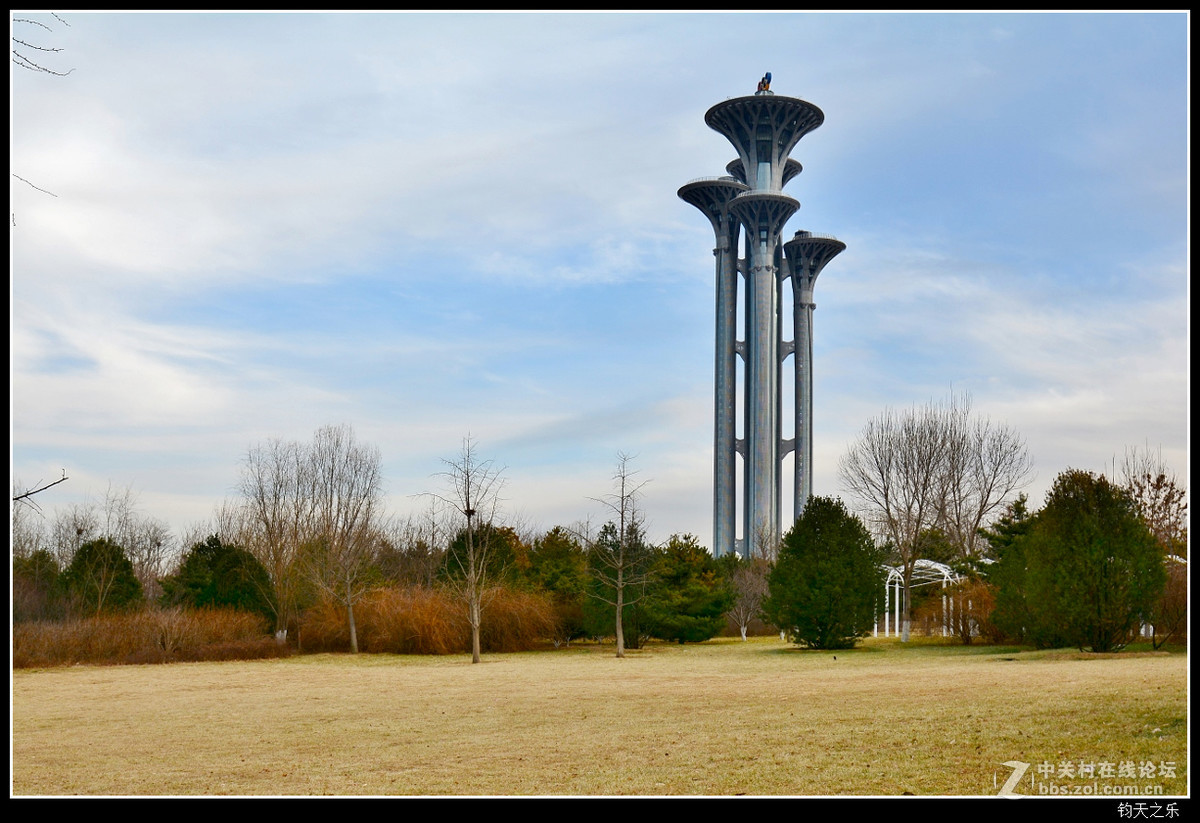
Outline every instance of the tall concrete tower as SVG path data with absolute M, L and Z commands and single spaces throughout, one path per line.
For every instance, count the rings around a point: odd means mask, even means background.
M 783 460 L 794 451 L 794 486 L 792 518 L 799 517 L 812 491 L 812 342 L 813 286 L 823 267 L 846 246 L 834 238 L 801 230 L 785 244 L 784 225 L 801 205 L 781 190 L 803 167 L 787 156 L 805 134 L 821 125 L 825 115 L 812 103 L 771 93 L 769 72 L 754 95 L 730 99 L 709 108 L 704 121 L 730 141 L 739 156 L 726 166 L 727 176 L 696 179 L 679 189 L 680 198 L 700 209 L 711 222 L 716 238 L 716 310 L 713 552 L 718 556 L 738 550 L 743 556 L 761 553 L 764 542 L 776 540 L 781 532 Z M 795 372 L 792 438 L 783 438 L 783 363 L 792 355 Z M 783 281 L 790 280 L 793 321 L 792 340 L 783 340 Z M 737 536 L 737 455 L 742 455 L 741 536 Z M 740 439 L 736 399 L 740 389 L 743 401 Z M 739 291 L 743 314 L 742 339 L 738 339 Z M 737 357 L 742 358 L 742 378 L 738 380 Z

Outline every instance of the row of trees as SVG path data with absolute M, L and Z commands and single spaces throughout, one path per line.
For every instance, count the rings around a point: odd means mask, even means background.
M 1046 647 L 1071 646 L 1103 653 L 1123 648 L 1147 623 L 1153 627 L 1156 648 L 1186 627 L 1186 566 L 1177 552 L 1186 541 L 1185 506 L 1178 495 L 1135 498 L 1136 481 L 1122 486 L 1101 475 L 1070 469 L 1058 476 L 1041 511 L 1031 513 L 1021 495 L 989 529 L 981 529 L 977 559 L 954 588 L 938 592 L 940 618 L 967 644 L 977 635 Z M 768 594 L 761 606 L 764 616 L 804 646 L 825 649 L 848 648 L 872 630 L 882 612 L 886 551 L 877 546 L 861 521 L 838 500 L 815 496 L 783 540 L 778 559 L 768 575 Z M 1151 517 L 1155 500 L 1173 499 L 1174 516 Z M 1156 470 L 1150 480 L 1164 477 Z
M 954 630 L 966 642 L 981 632 L 1043 642 L 1064 641 L 1103 649 L 1119 645 L 1131 622 L 1146 621 L 1170 635 L 1186 616 L 1186 491 L 1157 454 L 1129 449 L 1119 469 L 1114 463 L 1112 480 L 1073 470 L 1059 476 L 1042 512 L 1031 514 L 1019 492 L 1032 477 L 1032 462 L 1022 438 L 1014 430 L 972 413 L 970 396 L 951 394 L 947 400 L 901 411 L 890 410 L 868 423 L 840 462 L 839 473 L 868 526 L 902 576 L 901 637 L 909 639 L 914 603 L 913 573 L 918 559 L 946 562 L 965 580 L 952 593 Z M 1122 611 L 1122 617 L 1089 618 L 1109 626 L 1092 637 L 1043 627 L 1074 624 L 1086 602 Z M 1121 567 L 1138 569 L 1137 584 L 1123 585 Z M 1027 575 L 1011 542 L 1029 544 L 1020 556 L 1032 563 Z M 986 620 L 989 604 L 996 600 L 998 622 Z M 1010 557 L 998 566 L 991 565 L 1007 551 Z M 1049 583 L 1052 573 L 1064 576 L 1058 584 Z
M 167 523 L 141 514 L 133 492 L 110 487 L 99 503 L 65 506 L 48 525 L 37 505 L 15 492 L 12 509 L 13 613 L 15 620 L 60 618 L 68 614 L 92 613 L 161 595 L 159 583 L 177 549 Z
M 55 520 L 48 536 L 17 521 L 28 514 L 22 505 L 14 510 L 14 617 L 19 620 L 124 607 L 145 599 L 169 605 L 226 605 L 262 613 L 282 638 L 313 603 L 337 604 L 345 615 L 351 651 L 358 651 L 355 608 L 367 592 L 382 586 L 439 587 L 454 594 L 470 627 L 473 660 L 479 660 L 481 629 L 489 599 L 504 586 L 539 593 L 554 604 L 557 643 L 586 635 L 615 635 L 618 656 L 650 635 L 685 642 L 711 637 L 731 618 L 745 636 L 751 622 L 763 618 L 811 646 L 845 645 L 873 625 L 883 587 L 878 571 L 884 562 L 901 567 L 908 583 L 917 558 L 951 561 L 968 579 L 956 592 L 955 627 L 966 642 L 983 630 L 1041 644 L 1064 639 L 1065 612 L 1053 611 L 1049 571 L 1069 568 L 1071 558 L 1118 581 L 1145 566 L 1147 551 L 1113 566 L 1116 522 L 1096 514 L 1091 532 L 1105 536 L 1085 554 L 1086 534 L 1062 532 L 1098 507 L 1149 533 L 1160 571 L 1163 557 L 1186 554 L 1186 494 L 1160 464 L 1134 452 L 1126 457 L 1124 485 L 1084 494 L 1085 473 L 1064 473 L 1042 512 L 1032 515 L 1012 492 L 1029 478 L 1030 460 L 1018 435 L 971 415 L 969 398 L 951 396 L 950 401 L 872 420 L 840 466 L 847 486 L 857 491 L 866 526 L 838 501 L 818 497 L 769 556 L 715 560 L 689 535 L 676 535 L 660 547 L 645 542 L 639 482 L 627 456 L 619 457 L 611 494 L 598 499 L 608 515 L 599 530 L 584 524 L 532 534 L 502 523 L 498 511 L 504 471 L 479 456 L 472 440 L 444 467 L 440 490 L 426 495 L 427 511 L 402 520 L 382 516 L 380 452 L 357 441 L 350 427 L 322 427 L 308 442 L 272 440 L 250 448 L 241 469 L 240 499 L 223 504 L 169 576 L 163 559 L 174 550 L 164 525 L 136 513 L 131 494 L 110 491 L 102 505 L 70 508 Z M 1137 616 L 1147 617 L 1146 592 L 1162 590 L 1161 575 L 1138 573 Z M 1106 635 L 1085 639 L 1089 647 L 1112 646 L 1127 629 L 1115 624 Z M 1186 597 L 1186 574 L 1166 573 L 1167 580 Z M 1154 625 L 1167 626 L 1168 609 L 1159 608 Z M 820 627 L 801 631 L 815 610 Z M 905 597 L 906 630 L 913 599 Z M 1088 500 L 1068 511 L 1065 500 Z M 1095 591 L 1074 599 L 1096 600 Z M 1064 578 L 1078 584 L 1085 573 Z
M 149 601 L 164 606 L 231 607 L 263 614 L 281 640 L 309 607 L 336 602 L 344 612 L 352 652 L 359 648 L 355 609 L 369 591 L 383 587 L 437 587 L 455 596 L 470 627 L 473 660 L 479 661 L 481 629 L 489 601 L 504 589 L 538 593 L 551 603 L 556 617 L 555 642 L 586 636 L 616 635 L 618 656 L 649 635 L 682 642 L 706 639 L 721 631 L 733 597 L 729 561 L 721 567 L 691 535 L 675 535 L 660 547 L 645 541 L 638 483 L 627 456 L 620 457 L 612 495 L 601 499 L 613 517 L 596 531 L 586 524 L 532 535 L 503 524 L 498 513 L 503 470 L 480 458 L 470 439 L 456 458 L 446 461 L 439 491 L 425 495 L 430 506 L 420 515 L 401 520 L 382 516 L 379 450 L 359 443 L 349 427 L 324 427 L 307 442 L 271 440 L 250 448 L 242 467 L 239 499 L 220 505 L 203 538 L 196 532 L 171 574 L 151 574 L 140 584 L 121 537 L 138 538 L 138 530 L 110 528 L 116 522 L 138 523 L 131 496 L 110 495 L 102 509 L 71 509 L 47 532 L 13 522 L 26 550 L 14 546 L 15 587 L 27 592 L 27 606 L 13 610 L 17 620 L 61 617 L 132 608 Z M 75 540 L 57 540 L 76 523 L 99 521 L 104 514 L 102 536 L 79 543 L 93 532 L 81 527 Z M 95 572 L 94 592 L 84 598 L 75 582 L 84 564 Z M 60 548 L 56 554 L 45 549 L 47 537 Z M 120 589 L 110 581 L 122 579 L 133 584 Z
M 769 594 L 761 604 L 764 615 L 802 644 L 822 648 L 842 648 L 871 629 L 881 609 L 881 563 L 897 568 L 902 578 L 902 638 L 908 640 L 915 600 L 913 578 L 918 559 L 947 563 L 962 581 L 948 590 L 938 590 L 926 607 L 966 643 L 978 636 L 1047 645 L 1073 645 L 1105 652 L 1123 646 L 1144 623 L 1153 627 L 1156 646 L 1183 631 L 1186 624 L 1186 491 L 1158 456 L 1131 448 L 1112 479 L 1073 469 L 1059 475 L 1041 511 L 1029 512 L 1026 497 L 1017 493 L 1031 478 L 1032 464 L 1023 440 L 1009 428 L 972 414 L 969 396 L 952 394 L 948 400 L 902 411 L 889 410 L 868 424 L 840 462 L 842 483 L 855 498 L 866 525 L 837 501 L 815 497 L 783 542 L 768 578 Z

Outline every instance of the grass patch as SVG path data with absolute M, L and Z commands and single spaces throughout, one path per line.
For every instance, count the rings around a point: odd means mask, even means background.
M 14 671 L 12 791 L 17 795 L 879 795 L 993 795 L 1009 774 L 1004 761 L 1174 763 L 1176 777 L 1155 779 L 1166 796 L 1187 793 L 1186 655 L 1171 654 L 1101 656 L 874 639 L 851 651 L 802 651 L 773 638 L 688 645 L 651 644 L 618 661 L 611 646 L 575 646 L 557 651 L 487 655 L 477 667 L 466 656 L 316 655 L 266 661 Z

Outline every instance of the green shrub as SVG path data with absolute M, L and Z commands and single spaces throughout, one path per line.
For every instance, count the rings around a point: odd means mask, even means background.
M 186 606 L 192 608 L 231 608 L 260 614 L 271 621 L 276 611 L 271 601 L 273 588 L 267 571 L 257 559 L 243 548 L 223 543 L 217 535 L 212 535 L 205 542 L 193 544 L 176 573 L 162 580 L 163 594 L 161 601 L 165 606 Z
M 91 615 L 132 609 L 143 604 L 143 591 L 132 565 L 121 546 L 108 538 L 100 538 L 81 545 L 75 553 L 71 563 L 63 574 L 63 581 L 79 613 Z
M 1022 543 L 1024 547 L 1027 607 L 1034 625 L 1040 631 L 1060 632 L 1072 645 L 1098 653 L 1120 649 L 1133 638 L 1142 621 L 1148 619 L 1167 582 L 1162 549 L 1140 515 L 1130 495 L 1103 477 L 1075 469 L 1060 474 Z
M 650 636 L 681 643 L 701 642 L 717 635 L 726 627 L 726 613 L 733 604 L 734 596 L 731 586 L 714 559 L 693 535 L 672 535 L 657 557 L 649 593 L 645 605 Z
M 764 600 L 762 610 L 767 619 L 786 631 L 794 642 L 810 648 L 827 649 L 849 648 L 872 630 L 883 605 L 884 589 L 883 556 L 858 518 L 848 513 L 842 501 L 820 496 L 810 499 L 802 515 L 783 539 L 778 560 L 769 577 L 769 596 Z

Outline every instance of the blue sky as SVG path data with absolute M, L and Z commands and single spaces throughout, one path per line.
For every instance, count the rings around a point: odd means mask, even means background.
M 1186 14 L 63 14 L 20 14 L 51 24 L 53 32 L 16 25 L 27 40 L 64 49 L 42 60 L 67 78 L 12 69 L 11 167 L 53 197 L 12 179 L 10 372 L 13 481 L 71 479 L 41 497 L 47 509 L 101 497 L 110 484 L 134 489 L 144 512 L 186 530 L 234 493 L 247 448 L 268 438 L 307 439 L 321 425 L 347 423 L 382 451 L 390 511 L 413 512 L 469 432 L 482 454 L 507 467 L 506 510 L 541 528 L 603 514 L 593 498 L 607 493 L 618 451 L 636 456 L 652 537 L 692 531 L 707 545 L 711 534 L 713 279 L 711 227 L 675 193 L 689 179 L 721 174 L 734 149 L 702 120 L 711 104 L 749 93 L 767 70 L 774 90 L 821 106 L 827 119 L 791 153 L 805 169 L 785 190 L 803 204 L 787 227 L 834 234 L 849 245 L 817 283 L 815 327 L 815 493 L 838 494 L 837 459 L 872 415 L 969 391 L 977 411 L 1022 433 L 1036 462 L 1035 503 L 1063 468 L 1103 469 L 1128 446 L 1150 446 L 1184 475 L 1188 440 L 1188 18 Z

